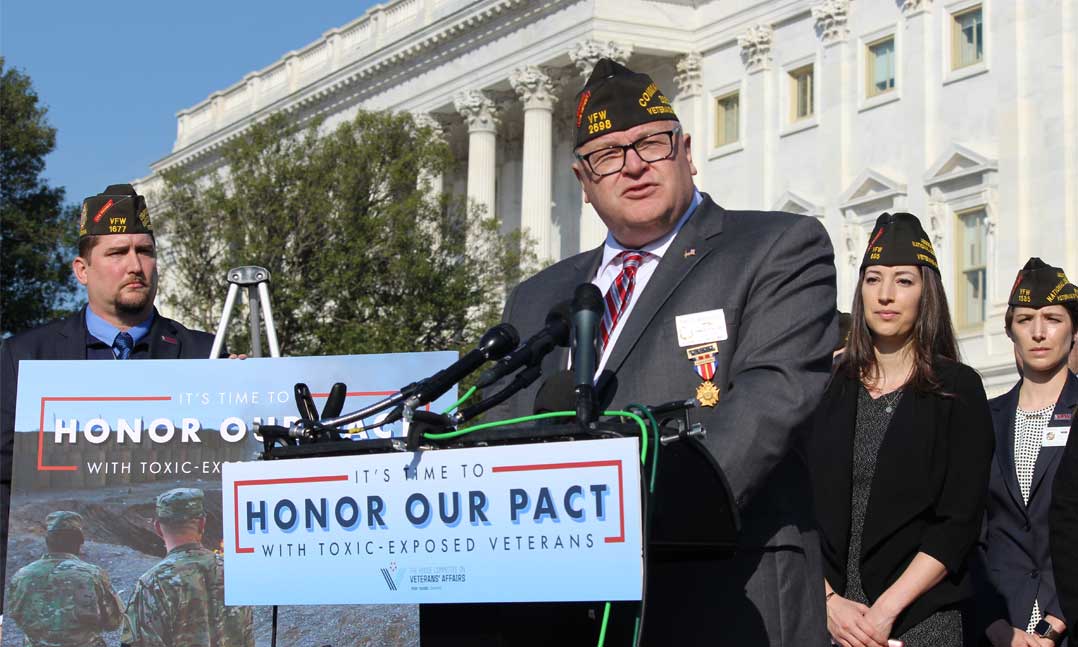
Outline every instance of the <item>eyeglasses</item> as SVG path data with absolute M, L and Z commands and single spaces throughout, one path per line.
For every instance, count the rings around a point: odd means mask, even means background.
M 633 149 L 643 162 L 652 163 L 668 159 L 674 156 L 676 152 L 676 144 L 675 135 L 681 134 L 681 127 L 677 126 L 672 130 L 651 134 L 626 145 L 616 145 L 603 148 L 582 155 L 576 154 L 577 159 L 586 164 L 593 174 L 601 177 L 615 174 L 621 171 L 625 164 L 628 149 Z

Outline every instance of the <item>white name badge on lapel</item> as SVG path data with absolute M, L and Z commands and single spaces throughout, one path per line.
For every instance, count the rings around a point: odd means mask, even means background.
M 713 310 L 677 316 L 675 321 L 679 346 L 685 347 L 714 342 L 722 341 L 728 338 L 724 313 L 722 309 Z
M 1069 426 L 1048 426 L 1045 430 L 1042 442 L 1042 447 L 1061 447 L 1066 445 L 1069 434 Z

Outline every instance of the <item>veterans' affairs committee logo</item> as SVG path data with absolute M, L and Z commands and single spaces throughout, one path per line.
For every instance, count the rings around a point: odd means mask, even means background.
M 381 568 L 380 571 L 390 591 L 395 591 L 399 590 L 399 586 L 406 570 L 398 568 L 396 561 L 390 561 L 388 568 Z
M 448 586 L 464 584 L 467 580 L 465 567 L 460 565 L 422 566 L 411 568 L 401 568 L 396 561 L 391 561 L 388 566 L 379 569 L 387 587 L 391 591 L 399 591 L 403 588 L 413 591 L 436 591 L 443 590 Z

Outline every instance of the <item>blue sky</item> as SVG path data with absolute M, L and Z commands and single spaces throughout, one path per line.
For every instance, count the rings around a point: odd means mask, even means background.
M 375 2 L 371 0 L 317 0 L 313 2 L 278 0 L 189 0 L 174 3 L 119 0 L 88 2 L 41 0 L 3 0 L 0 4 L 0 55 L 5 56 L 5 67 L 18 68 L 30 76 L 41 101 L 49 108 L 48 119 L 58 132 L 56 150 L 48 157 L 46 175 L 51 185 L 66 187 L 68 202 L 76 203 L 114 183 L 126 182 L 149 174 L 151 163 L 170 153 L 176 134 L 175 113 L 236 82 L 248 72 L 267 66 L 289 51 L 304 46 L 328 30 L 354 20 Z

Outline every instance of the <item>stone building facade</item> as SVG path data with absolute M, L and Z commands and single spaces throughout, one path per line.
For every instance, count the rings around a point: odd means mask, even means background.
M 598 245 L 606 234 L 570 172 L 574 96 L 599 57 L 608 56 L 651 74 L 671 99 L 692 140 L 698 186 L 727 208 L 782 209 L 820 218 L 833 238 L 841 309 L 849 309 L 861 256 L 876 215 L 887 210 L 908 210 L 920 216 L 936 245 L 965 360 L 980 371 L 991 394 L 1005 390 L 1016 378 L 1010 342 L 1003 333 L 1003 315 L 1014 274 L 1029 256 L 1038 255 L 1078 278 L 1078 6 L 1076 0 L 663 0 L 390 0 L 179 113 L 175 146 L 137 186 L 152 195 L 160 171 L 177 166 L 213 164 L 220 146 L 266 115 L 282 111 L 299 122 L 321 114 L 330 128 L 362 109 L 409 111 L 444 135 L 461 163 L 438 182 L 445 190 L 465 194 L 498 216 L 506 229 L 525 227 L 537 241 L 540 255 L 552 261 Z

